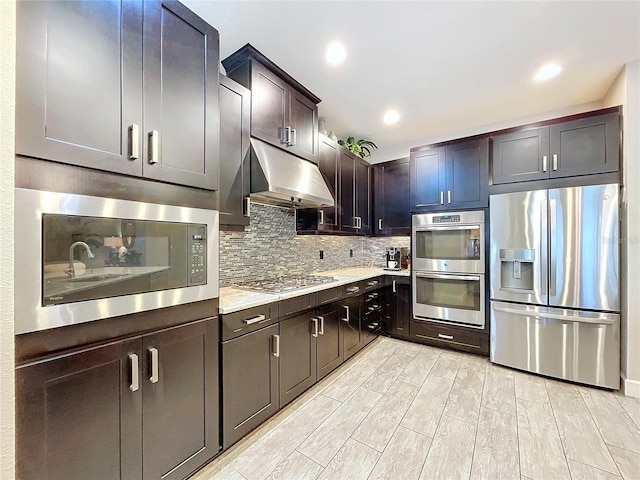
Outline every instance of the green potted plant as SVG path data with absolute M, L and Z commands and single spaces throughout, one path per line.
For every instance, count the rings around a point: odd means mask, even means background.
M 356 141 L 353 136 L 349 136 L 346 140 L 338 140 L 338 143 L 342 146 L 346 148 L 353 153 L 363 158 L 371 156 L 371 150 L 379 147 L 373 142 L 368 140 L 360 139 Z

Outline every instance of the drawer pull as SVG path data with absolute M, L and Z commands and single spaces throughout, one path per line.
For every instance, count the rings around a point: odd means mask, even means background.
M 368 282 L 368 285 L 371 286 L 375 286 L 379 284 L 379 281 L 375 280 L 376 281 L 372 281 Z
M 444 339 L 449 340 L 453 340 L 454 338 L 454 336 L 452 335 L 438 334 L 438 337 Z
M 258 315 L 258 316 L 243 320 L 243 322 L 247 325 L 251 325 L 262 321 L 266 319 L 265 315 Z
M 360 289 L 360 287 L 357 286 L 346 288 L 347 292 L 352 293 L 358 292 Z

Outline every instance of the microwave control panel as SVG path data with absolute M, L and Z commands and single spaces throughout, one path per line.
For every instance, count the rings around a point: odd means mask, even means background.
M 188 268 L 188 286 L 206 284 L 207 277 L 206 273 L 207 269 L 207 257 L 206 253 L 207 249 L 206 225 L 196 224 L 190 224 L 188 227 L 188 257 L 189 261 Z
M 432 223 L 459 223 L 460 221 L 460 215 L 443 215 L 441 216 L 434 216 L 432 219 Z

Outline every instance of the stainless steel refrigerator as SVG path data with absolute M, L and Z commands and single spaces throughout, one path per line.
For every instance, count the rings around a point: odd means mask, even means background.
M 619 184 L 602 185 L 542 190 L 494 195 L 490 197 L 491 362 L 553 377 L 615 389 L 620 387 L 619 206 L 618 198 Z

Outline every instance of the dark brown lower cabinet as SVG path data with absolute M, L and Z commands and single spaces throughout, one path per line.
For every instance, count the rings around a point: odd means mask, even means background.
M 410 277 L 398 277 L 391 280 L 391 285 L 386 287 L 384 304 L 382 313 L 383 319 L 383 330 L 391 336 L 408 339 L 409 335 L 409 327 L 412 316 L 411 281 Z
M 218 352 L 218 333 L 217 322 L 199 322 L 185 326 L 173 328 L 142 337 L 143 353 L 147 358 L 142 362 L 144 387 L 143 392 L 143 479 L 184 479 L 220 450 L 219 433 Z
M 319 321 L 314 315 L 314 310 L 301 314 L 280 322 L 280 355 L 279 359 L 280 365 L 280 407 L 284 406 L 316 383 L 316 369 L 317 359 L 316 355 L 317 345 L 316 339 L 319 335 Z
M 485 356 L 489 356 L 489 334 L 484 331 L 432 322 L 412 319 L 410 326 L 411 336 L 413 340 L 425 344 L 465 351 Z
M 275 324 L 222 343 L 223 448 L 227 448 L 259 425 L 276 412 L 279 408 L 278 369 L 278 359 L 275 355 L 278 351 L 279 324 Z
M 343 342 L 340 316 L 341 316 L 341 302 L 335 302 L 317 309 L 317 317 L 320 323 L 319 334 L 317 340 L 317 379 L 318 381 L 330 373 L 343 363 Z
M 364 345 L 364 339 L 361 324 L 361 307 L 362 299 L 359 297 L 352 297 L 342 301 L 342 309 L 341 316 L 343 331 L 343 353 L 345 361 L 350 358 L 356 353 L 362 349 Z
M 218 328 L 216 319 L 208 319 L 154 333 L 25 364 L 16 368 L 16 428 L 17 478 L 42 480 L 127 479 L 174 479 L 186 477 L 219 451 L 217 360 Z

